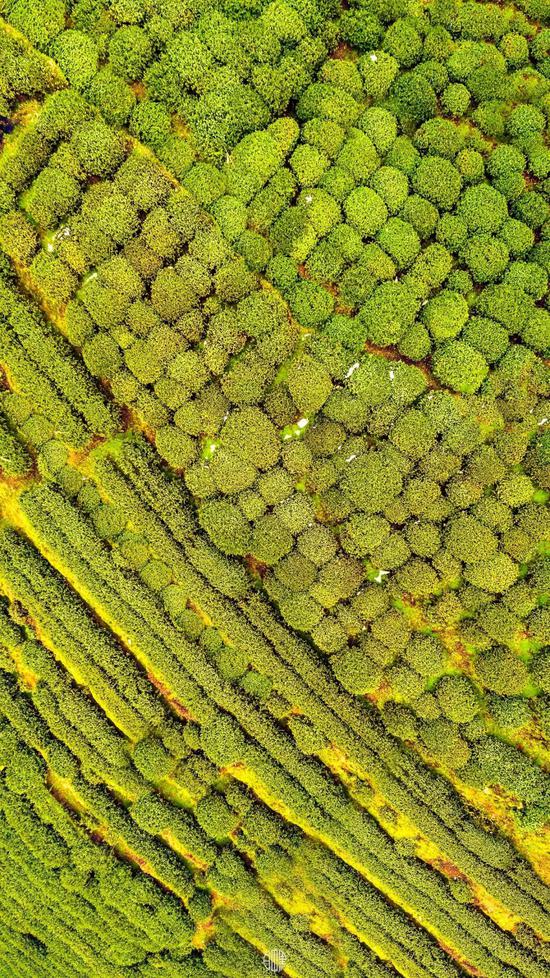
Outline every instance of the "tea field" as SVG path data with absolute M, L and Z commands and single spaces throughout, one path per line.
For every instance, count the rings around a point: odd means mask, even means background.
M 549 275 L 550 271 L 550 5 L 538 0 L 0 0 L 0 978 L 300 978 L 547 978 L 550 966 L 550 607 Z

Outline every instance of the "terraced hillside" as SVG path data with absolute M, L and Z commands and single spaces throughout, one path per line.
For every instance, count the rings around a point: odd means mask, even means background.
M 549 861 L 550 612 L 548 391 L 550 232 L 550 9 L 546 0 L 342 0 L 0 0 L 0 978 L 259 978 L 267 973 L 308 978 L 546 978 L 550 966 Z

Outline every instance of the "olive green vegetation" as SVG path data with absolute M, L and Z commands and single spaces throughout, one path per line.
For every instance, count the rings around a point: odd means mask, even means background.
M 288 978 L 545 978 L 550 960 L 548 857 L 550 696 L 548 355 L 550 351 L 550 149 L 550 21 L 544 0 L 499 4 L 470 0 L 2 0 L 0 18 L 0 978 L 260 978 L 277 959 Z

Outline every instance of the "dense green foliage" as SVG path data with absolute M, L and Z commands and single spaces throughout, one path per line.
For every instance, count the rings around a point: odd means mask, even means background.
M 548 856 L 550 696 L 548 356 L 550 352 L 550 53 L 550 23 L 544 1 L 425 0 L 3 0 L 0 14 L 0 978 L 259 978 L 275 968 L 293 978 L 545 978 L 549 961 Z

